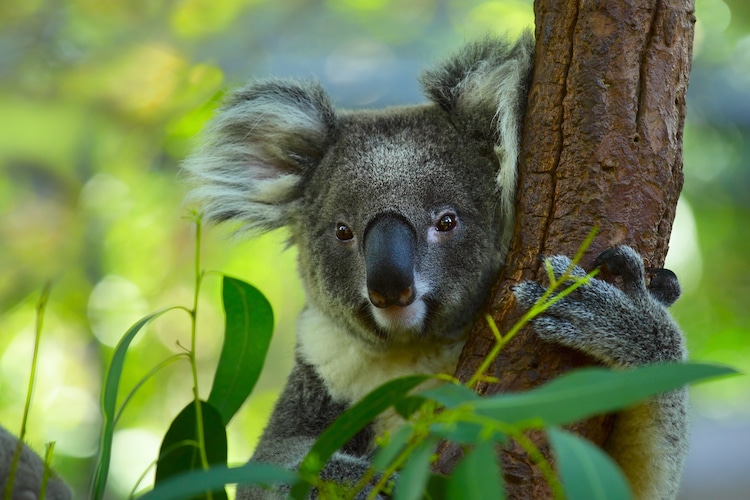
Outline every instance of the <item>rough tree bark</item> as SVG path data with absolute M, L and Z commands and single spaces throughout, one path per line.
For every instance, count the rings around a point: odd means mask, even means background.
M 535 0 L 536 25 L 535 67 L 522 141 L 516 226 L 506 265 L 498 281 L 488 309 L 502 331 L 508 331 L 520 315 L 508 286 L 526 279 L 544 280 L 540 255 L 574 254 L 594 226 L 600 231 L 581 263 L 588 271 L 597 253 L 616 244 L 629 244 L 642 254 L 647 267 L 661 267 L 665 256 L 677 201 L 682 185 L 682 137 L 685 112 L 685 99 L 691 62 L 694 19 L 694 0 Z M 482 385 L 477 390 L 484 394 L 528 389 L 569 369 L 592 363 L 581 354 L 540 341 L 528 330 L 520 333 L 503 351 L 488 374 L 498 378 L 500 383 Z M 509 498 L 545 498 L 550 492 L 534 463 L 517 447 L 510 448 L 502 456 Z M 495 342 L 484 320 L 479 320 L 458 363 L 457 377 L 468 381 Z M 574 426 L 575 431 L 602 445 L 611 429 L 612 417 L 599 417 Z M 450 470 L 461 452 L 456 446 L 443 447 L 436 467 L 443 472 Z M 546 455 L 548 451 L 540 436 L 535 436 Z

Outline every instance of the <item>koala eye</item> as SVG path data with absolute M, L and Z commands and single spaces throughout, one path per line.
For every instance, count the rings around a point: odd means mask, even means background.
M 446 213 L 441 216 L 434 227 L 441 232 L 447 232 L 453 230 L 456 226 L 457 219 L 455 214 L 451 213 Z
M 336 224 L 336 237 L 341 241 L 346 241 L 351 240 L 354 236 L 352 230 L 345 224 L 340 222 Z

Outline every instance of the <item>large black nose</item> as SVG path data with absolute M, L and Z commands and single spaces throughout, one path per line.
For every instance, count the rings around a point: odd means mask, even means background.
M 364 236 L 364 253 L 366 265 L 368 295 L 372 304 L 377 307 L 384 308 L 394 305 L 406 306 L 414 302 L 414 276 L 416 241 L 416 233 L 413 227 L 402 217 L 396 214 L 388 214 L 379 217 L 372 221 L 366 229 Z

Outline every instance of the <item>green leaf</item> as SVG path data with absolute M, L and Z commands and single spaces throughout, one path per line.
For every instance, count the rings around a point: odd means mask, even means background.
M 468 387 L 464 385 L 452 383 L 450 383 L 425 391 L 421 392 L 417 395 L 424 398 L 432 399 L 436 401 L 447 408 L 454 408 L 459 405 L 469 401 L 475 401 L 481 399 L 476 393 Z
M 142 328 L 158 317 L 173 309 L 183 309 L 179 307 L 169 307 L 146 316 L 134 324 L 125 334 L 116 347 L 106 375 L 105 383 L 102 390 L 101 405 L 103 421 L 99 449 L 99 456 L 92 484 L 91 497 L 97 500 L 103 498 L 110 466 L 115 420 L 117 411 L 116 407 L 118 390 L 127 351 L 132 341 Z
M 239 467 L 228 468 L 224 465 L 216 466 L 203 470 L 176 475 L 155 486 L 153 490 L 140 497 L 139 500 L 182 500 L 203 492 L 217 490 L 228 484 L 240 483 L 244 485 L 257 485 L 268 486 L 282 484 L 291 484 L 297 480 L 297 474 L 277 466 L 269 464 L 251 462 Z
M 549 428 L 548 434 L 565 493 L 566 498 L 585 500 L 626 500 L 632 498 L 628 483 L 620 469 L 608 455 L 589 442 L 571 433 L 555 428 Z
M 186 406 L 173 421 L 164 437 L 160 450 L 156 469 L 155 484 L 162 483 L 167 479 L 185 472 L 203 470 L 198 445 L 199 438 L 197 432 L 197 405 L 194 400 Z M 226 465 L 227 459 L 227 442 L 226 431 L 220 414 L 213 406 L 206 402 L 199 401 L 203 424 L 203 433 L 207 460 L 209 465 Z M 218 500 L 227 498 L 224 488 L 213 491 L 213 498 Z M 205 492 L 193 498 L 206 498 Z
M 472 444 L 482 440 L 488 440 L 499 443 L 505 442 L 506 436 L 497 430 L 493 430 L 488 436 L 488 431 L 480 423 L 462 421 L 440 422 L 430 426 L 430 432 L 444 439 L 461 444 Z
M 409 418 L 424 405 L 427 399 L 417 396 L 407 396 L 394 404 L 394 408 L 399 415 L 405 419 Z
M 425 500 L 442 500 L 450 498 L 448 495 L 448 484 L 449 478 L 440 475 L 432 474 L 429 478 L 424 496 Z
M 523 393 L 499 395 L 481 399 L 467 404 L 469 408 L 483 415 L 511 424 L 541 418 L 547 425 L 559 425 L 574 422 L 592 415 L 621 409 L 660 393 L 681 387 L 688 383 L 736 373 L 732 368 L 714 365 L 693 363 L 669 363 L 651 365 L 623 371 L 616 371 L 600 368 L 588 368 L 566 374 L 537 389 Z
M 493 442 L 489 441 L 480 441 L 459 463 L 450 478 L 448 484 L 448 498 L 467 500 L 504 499 L 505 495 L 500 467 Z
M 338 417 L 318 438 L 302 462 L 299 468 L 300 477 L 308 477 L 317 475 L 333 454 L 376 417 L 388 408 L 402 399 L 414 388 L 428 379 L 427 375 L 414 375 L 394 379 L 377 388 Z M 293 498 L 307 498 L 311 486 L 305 482 L 298 482 L 292 489 L 291 494 Z
M 224 425 L 228 424 L 252 391 L 261 373 L 272 335 L 274 321 L 271 305 L 262 293 L 254 287 L 240 280 L 225 276 L 223 280 L 223 300 L 226 322 L 224 342 L 208 402 L 218 410 L 222 417 Z
M 372 467 L 380 472 L 385 471 L 388 467 L 397 457 L 404 448 L 411 437 L 413 433 L 413 428 L 409 425 L 403 425 L 392 434 L 387 444 L 378 448 L 371 463 Z
M 418 500 L 422 498 L 427 486 L 431 471 L 430 467 L 435 448 L 438 442 L 438 438 L 429 438 L 422 443 L 412 452 L 398 476 L 395 487 L 394 496 L 395 500 Z

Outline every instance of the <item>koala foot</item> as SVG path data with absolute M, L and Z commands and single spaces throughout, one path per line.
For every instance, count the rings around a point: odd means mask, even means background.
M 618 366 L 635 366 L 662 361 L 684 359 L 686 354 L 682 334 L 664 307 L 673 296 L 675 278 L 672 272 L 658 272 L 655 277 L 656 284 L 646 288 L 642 258 L 630 247 L 622 246 L 603 252 L 596 260 L 597 265 L 605 265 L 609 271 L 622 277 L 623 290 L 602 280 L 593 279 L 570 294 L 551 305 L 540 315 L 531 320 L 536 333 L 543 339 L 578 349 L 609 365 Z M 547 289 L 536 282 L 527 281 L 515 286 L 512 291 L 522 307 L 528 308 L 538 301 Z M 556 279 L 562 276 L 571 265 L 571 260 L 564 256 L 555 256 L 548 259 Z M 576 265 L 570 275 L 578 277 L 585 275 L 585 271 Z

